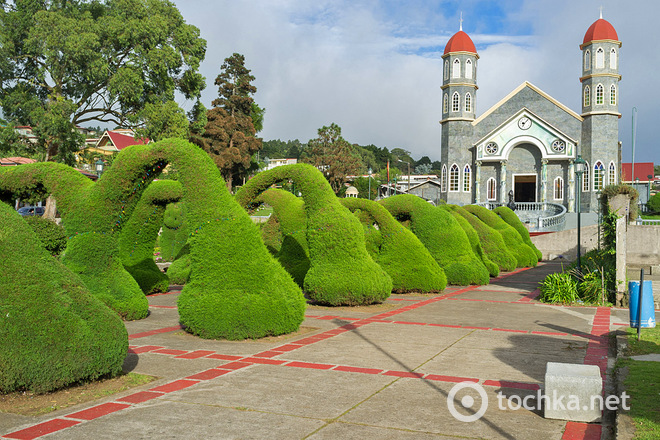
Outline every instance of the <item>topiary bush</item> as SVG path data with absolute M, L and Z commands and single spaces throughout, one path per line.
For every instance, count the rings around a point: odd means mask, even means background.
M 453 206 L 457 205 L 446 205 L 440 205 L 439 208 L 445 210 L 451 214 L 459 224 L 465 232 L 467 236 L 473 251 L 476 257 L 479 258 L 488 271 L 491 277 L 497 277 L 499 274 L 499 266 L 490 260 L 481 245 L 479 236 L 476 231 L 469 222 L 458 213 L 454 211 Z
M 35 233 L 46 250 L 53 256 L 58 256 L 65 250 L 67 242 L 66 234 L 63 227 L 51 220 L 38 216 L 28 216 L 23 218 Z
M 510 252 L 516 257 L 517 263 L 517 267 L 536 267 L 538 260 L 536 253 L 528 246 L 524 243 L 519 233 L 514 228 L 509 225 L 496 214 L 484 207 L 475 205 L 468 205 L 463 208 L 477 217 L 486 224 L 501 234 L 505 245 Z
M 497 231 L 484 223 L 477 217 L 466 210 L 462 207 L 455 205 L 448 205 L 453 211 L 467 220 L 474 229 L 479 237 L 479 241 L 485 253 L 492 262 L 498 265 L 499 269 L 505 271 L 512 271 L 516 269 L 517 265 L 517 260 L 514 255 L 510 252 L 505 244 L 501 234 Z
M 5 256 L 0 265 L 0 371 L 0 393 L 27 390 L 39 393 L 51 391 L 81 380 L 93 380 L 103 376 L 120 373 L 128 348 L 128 334 L 121 319 L 88 291 L 80 279 L 46 251 L 34 232 L 11 207 L 0 202 L 0 253 Z
M 161 251 L 161 258 L 165 261 L 174 261 L 180 251 L 185 245 L 189 234 L 188 225 L 185 219 L 184 214 L 183 202 L 167 204 L 163 218 L 162 231 L 159 239 Z
M 119 239 L 120 257 L 124 266 L 137 282 L 144 293 L 149 294 L 167 291 L 169 284 L 169 278 L 159 268 L 153 258 L 154 249 L 157 237 L 162 224 L 166 206 L 180 199 L 182 195 L 182 188 L 179 182 L 172 180 L 162 180 L 153 182 L 147 187 L 135 208 L 131 216 L 125 224 L 120 233 Z
M 171 284 L 180 285 L 186 284 L 190 278 L 191 270 L 191 259 L 189 251 L 189 248 L 185 247 L 180 251 L 178 258 L 167 268 L 167 275 Z
M 260 223 L 260 227 L 263 241 L 269 251 L 275 256 L 281 249 L 283 238 L 279 221 L 276 215 L 272 214 L 266 222 Z
M 536 253 L 538 261 L 541 261 L 542 257 L 542 253 L 538 250 L 531 240 L 529 232 L 525 226 L 522 223 L 517 215 L 509 208 L 505 206 L 501 206 L 494 209 L 494 212 L 500 216 L 505 222 L 511 226 L 518 232 L 522 239 L 525 244 L 526 244 Z
M 294 164 L 296 165 L 281 166 L 258 174 L 244 185 L 236 194 L 236 200 L 245 208 L 256 199 L 259 194 L 276 182 L 293 180 L 297 189 L 302 192 L 307 220 L 306 234 L 310 260 L 310 267 L 304 279 L 304 290 L 314 302 L 330 305 L 360 305 L 382 302 L 390 295 L 392 288 L 392 281 L 388 274 L 367 254 L 361 224 L 338 200 L 324 176 L 319 170 L 309 164 Z
M 489 283 L 489 272 L 480 260 L 473 253 L 468 237 L 455 218 L 448 212 L 439 207 L 435 207 L 417 196 L 405 194 L 389 197 L 379 202 L 399 221 L 409 221 L 410 229 L 424 245 L 445 272 L 449 284 L 458 285 L 468 285 L 472 284 L 483 285 Z
M 443 271 L 428 251 L 415 235 L 396 221 L 384 207 L 373 201 L 367 199 L 349 198 L 340 199 L 343 205 L 355 213 L 367 227 L 368 248 L 373 259 L 391 276 L 393 283 L 393 291 L 397 293 L 403 293 L 412 291 L 425 293 L 442 291 L 446 287 L 447 279 Z M 378 226 L 377 230 L 374 225 Z

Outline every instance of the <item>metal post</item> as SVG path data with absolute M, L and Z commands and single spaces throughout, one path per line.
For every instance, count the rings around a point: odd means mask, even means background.
M 578 273 L 582 274 L 581 273 L 581 239 L 580 235 L 581 225 L 581 202 L 580 198 L 581 188 L 581 173 L 578 173 L 577 185 L 576 192 L 576 198 L 577 206 L 576 205 L 577 212 L 577 265 Z
M 635 144 L 636 138 L 635 134 L 636 130 L 636 118 L 637 108 L 633 106 L 632 111 L 632 159 L 631 172 L 630 181 L 634 183 L 635 177 L 634 169 L 635 165 Z
M 642 316 L 641 318 L 642 310 L 643 291 L 644 275 L 644 270 L 642 267 L 640 275 L 640 284 L 638 302 L 638 312 L 637 316 L 638 320 L 637 335 L 637 340 L 640 341 L 642 321 Z

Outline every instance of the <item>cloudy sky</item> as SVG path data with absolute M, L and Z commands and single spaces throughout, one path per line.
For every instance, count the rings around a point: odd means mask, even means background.
M 213 82 L 224 59 L 236 51 L 246 56 L 246 64 L 256 78 L 256 102 L 266 110 L 263 139 L 298 139 L 305 142 L 316 136 L 318 128 L 334 122 L 341 126 L 343 135 L 349 142 L 410 150 L 415 160 L 426 154 L 433 160 L 440 160 L 440 134 L 442 66 L 441 58 L 446 42 L 459 28 L 459 14 L 463 13 L 463 28 L 473 39 L 480 57 L 478 68 L 477 116 L 484 112 L 524 81 L 528 81 L 579 113 L 581 52 L 579 46 L 587 29 L 599 16 L 599 6 L 603 6 L 603 17 L 613 24 L 623 44 L 620 54 L 620 107 L 619 138 L 623 143 L 623 161 L 630 162 L 632 154 L 632 107 L 638 108 L 635 162 L 651 161 L 660 164 L 660 149 L 653 134 L 660 109 L 660 88 L 653 82 L 660 77 L 660 28 L 657 24 L 660 2 L 656 0 L 420 0 L 396 1 L 392 0 L 174 0 L 187 22 L 198 27 L 209 45 L 202 69 L 208 84 L 202 96 L 206 107 L 218 94 Z M 181 103 L 188 110 L 192 103 Z

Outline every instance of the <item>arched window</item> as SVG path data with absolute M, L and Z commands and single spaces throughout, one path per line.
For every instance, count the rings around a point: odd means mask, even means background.
M 613 83 L 610 88 L 610 104 L 614 106 L 617 102 L 617 96 L 616 87 Z
M 554 181 L 554 199 L 557 200 L 563 200 L 564 196 L 564 183 L 562 178 L 561 177 L 557 177 Z
M 448 113 L 448 94 L 446 93 L 444 94 L 443 103 L 443 113 Z
M 598 191 L 602 189 L 603 188 L 604 172 L 604 168 L 603 164 L 599 161 L 594 165 L 594 174 L 593 179 L 594 191 Z
M 469 58 L 466 62 L 465 71 L 465 77 L 468 79 L 472 79 L 473 75 L 473 67 L 472 62 Z
M 441 175 L 441 192 L 446 192 L 447 190 L 447 169 L 446 165 L 444 165 L 442 166 Z
M 585 162 L 584 166 L 584 170 L 585 170 L 582 177 L 582 191 L 585 192 L 589 191 L 589 180 L 590 170 L 588 162 Z
M 444 63 L 444 78 L 445 80 L 449 79 L 449 61 L 447 58 Z
M 604 68 L 604 52 L 602 48 L 598 48 L 596 54 L 596 68 Z
M 596 88 L 595 104 L 598 105 L 602 105 L 604 101 L 604 89 L 602 85 L 603 84 L 598 84 Z
M 459 191 L 459 169 L 457 165 L 453 164 L 450 169 L 449 184 L 449 191 L 451 192 L 455 192 Z
M 608 170 L 608 185 L 612 185 L 616 184 L 616 167 L 614 163 L 615 162 L 610 162 Z
M 471 104 L 472 98 L 470 93 L 467 93 L 465 97 L 465 111 L 468 112 L 472 112 L 472 102 Z
M 613 48 L 612 47 L 610 54 L 610 69 L 616 69 L 617 67 L 617 53 L 615 49 Z
M 470 164 L 466 164 L 463 171 L 463 192 L 470 192 L 471 190 L 471 169 L 469 165 Z
M 591 105 L 590 100 L 590 88 L 587 84 L 584 89 L 584 107 L 587 107 Z
M 584 56 L 584 69 L 585 71 L 590 70 L 591 66 L 591 54 L 590 50 L 586 50 Z
M 490 178 L 488 179 L 487 184 L 487 200 L 492 201 L 496 200 L 496 182 L 495 178 Z
M 458 92 L 454 92 L 453 96 L 452 97 L 452 112 L 459 112 L 460 110 L 460 97 Z
M 459 59 L 455 59 L 453 63 L 452 74 L 452 78 L 459 78 L 460 76 L 461 64 Z

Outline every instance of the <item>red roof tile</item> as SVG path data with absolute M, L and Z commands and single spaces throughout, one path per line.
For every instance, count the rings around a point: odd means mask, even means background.
M 584 36 L 583 45 L 589 43 L 593 41 L 606 40 L 610 40 L 619 41 L 617 33 L 613 26 L 607 21 L 601 18 L 594 22 L 589 28 Z
M 145 145 L 150 141 L 146 138 L 136 139 L 133 136 L 121 134 L 113 131 L 107 131 L 108 135 L 110 138 L 114 146 L 120 151 L 125 148 L 132 145 Z
M 477 52 L 474 44 L 468 34 L 461 30 L 452 36 L 449 40 L 445 48 L 444 53 L 445 55 L 452 52 L 470 52 L 476 54 Z
M 651 175 L 653 180 L 654 172 L 654 163 L 650 162 L 646 162 L 642 163 L 636 162 L 634 169 L 635 178 L 639 178 L 640 181 L 649 181 L 648 176 Z M 629 179 L 632 174 L 632 163 L 622 163 L 622 182 L 630 182 L 636 179 Z

